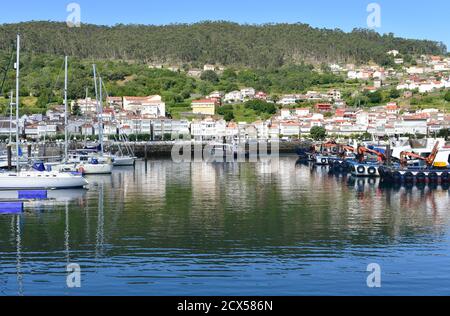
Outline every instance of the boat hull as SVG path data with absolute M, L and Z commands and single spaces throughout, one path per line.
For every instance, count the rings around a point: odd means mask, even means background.
M 379 166 L 378 164 L 372 163 L 365 163 L 349 162 L 350 166 L 350 171 L 352 175 L 352 176 L 359 177 L 380 177 Z
M 136 158 L 132 157 L 114 157 L 113 167 L 114 166 L 134 166 L 135 164 Z
M 108 174 L 112 174 L 113 165 L 111 164 L 81 164 L 79 165 L 78 166 L 78 171 L 85 175 Z
M 380 173 L 381 177 L 384 182 L 397 183 L 450 183 L 450 169 L 436 169 L 414 168 L 405 168 L 407 169 L 398 168 L 380 167 Z
M 59 189 L 82 188 L 89 183 L 80 175 L 66 174 L 51 172 L 22 172 L 20 173 L 6 173 L 0 174 L 0 190 L 29 189 Z

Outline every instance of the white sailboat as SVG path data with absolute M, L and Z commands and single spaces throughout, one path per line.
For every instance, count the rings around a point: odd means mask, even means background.
M 68 59 L 66 56 L 65 61 L 65 137 L 65 147 L 64 160 L 62 163 L 52 164 L 45 164 L 48 169 L 64 172 L 76 171 L 85 175 L 102 174 L 109 174 L 112 172 L 113 164 L 111 159 L 96 156 L 96 155 L 80 153 L 69 154 L 68 122 L 68 102 L 67 98 L 68 84 Z M 94 75 L 96 95 L 97 95 L 97 84 L 95 66 L 94 67 Z M 103 143 L 101 140 L 101 146 L 103 149 Z M 101 100 L 99 107 L 102 107 Z M 101 90 L 100 91 L 100 99 L 101 97 Z M 100 127 L 103 124 L 99 123 Z M 99 137 L 102 138 L 102 133 Z M 98 103 L 98 97 L 97 99 L 97 105 Z
M 135 165 L 136 159 L 136 157 L 124 156 L 114 156 L 113 159 L 113 165 L 116 166 L 131 166 Z
M 20 98 L 19 94 L 20 80 L 20 35 L 17 35 L 17 49 L 16 72 L 16 120 L 17 124 L 16 135 L 16 160 L 17 172 L 10 172 L 0 173 L 0 189 L 4 190 L 17 189 L 55 189 L 78 188 L 83 187 L 89 183 L 78 173 L 67 173 L 40 171 L 21 171 L 19 160 L 20 159 L 19 146 L 19 110 Z
M 96 66 L 94 64 L 93 67 L 94 83 L 99 119 L 99 133 L 100 149 L 99 156 L 79 156 L 80 162 L 78 165 L 79 170 L 85 174 L 111 174 L 113 167 L 113 160 L 108 157 L 104 157 L 103 130 L 103 107 L 102 98 L 103 100 L 102 91 L 102 80 L 103 79 L 99 78 L 100 91 L 100 95 L 98 95 L 97 78 Z

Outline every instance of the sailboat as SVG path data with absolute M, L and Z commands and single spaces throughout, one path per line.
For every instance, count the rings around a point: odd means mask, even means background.
M 102 92 L 102 81 L 101 77 L 99 78 L 100 90 L 100 95 L 98 95 L 96 66 L 93 64 L 93 70 L 95 90 L 98 112 L 99 110 L 99 119 L 98 121 L 99 131 L 100 149 L 98 154 L 94 152 L 83 151 L 72 155 L 68 160 L 68 162 L 72 162 L 77 164 L 78 171 L 83 173 L 87 175 L 92 174 L 111 174 L 113 167 L 113 159 L 110 157 L 104 156 L 103 135 L 103 128 L 102 115 L 103 105 L 102 101 L 103 97 Z
M 83 152 L 77 152 L 69 154 L 68 120 L 68 102 L 67 98 L 68 84 L 68 58 L 66 55 L 65 60 L 65 87 L 64 91 L 65 105 L 65 145 L 64 162 L 57 164 L 46 164 L 47 169 L 56 170 L 62 172 L 69 172 L 76 171 L 86 175 L 93 174 L 111 174 L 113 166 L 112 160 L 107 157 L 98 157 L 92 153 Z M 97 84 L 96 78 L 95 67 L 94 65 L 94 76 L 95 84 Z M 100 107 L 102 106 L 100 102 Z M 96 90 L 97 92 L 97 85 Z
M 19 119 L 19 109 L 20 99 L 19 92 L 20 84 L 19 80 L 20 76 L 20 35 L 17 35 L 16 85 L 16 152 L 16 162 L 17 170 L 14 172 L 10 172 L 0 173 L 0 189 L 6 190 L 15 189 L 54 189 L 77 188 L 83 187 L 89 183 L 78 173 L 66 173 L 42 171 L 33 170 L 27 171 L 21 171 L 20 160 Z

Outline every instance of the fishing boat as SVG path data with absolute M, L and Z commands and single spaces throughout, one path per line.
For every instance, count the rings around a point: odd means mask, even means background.
M 315 155 L 316 153 L 315 146 L 312 146 L 308 148 L 297 148 L 297 150 L 296 150 L 298 157 L 299 155 L 298 161 L 309 162 L 311 162 L 315 160 Z
M 331 164 L 334 160 L 340 159 L 339 154 L 340 147 L 342 146 L 333 141 L 329 141 L 320 145 L 318 150 L 314 149 L 315 153 L 312 158 L 315 165 L 320 166 L 327 166 Z
M 349 166 L 352 176 L 359 177 L 380 177 L 379 167 L 384 164 L 387 160 L 386 154 L 379 149 L 372 148 L 368 148 L 363 146 L 358 146 L 356 153 L 356 160 L 350 160 L 347 162 Z M 376 156 L 376 159 L 371 158 Z
M 446 146 L 440 149 L 439 148 L 439 142 L 437 142 L 430 155 L 426 157 L 410 152 L 402 152 L 400 155 L 400 164 L 380 167 L 380 174 L 382 181 L 390 183 L 439 183 L 450 183 L 450 147 Z M 412 166 L 408 164 L 406 157 L 420 160 L 423 165 L 416 165 Z
M 0 173 L 0 189 L 4 190 L 17 189 L 62 189 L 83 187 L 89 183 L 78 173 L 70 173 L 50 172 L 42 170 L 43 166 L 40 166 L 40 170 L 34 170 L 22 171 L 21 168 L 19 159 L 20 155 L 19 136 L 19 130 L 17 127 L 16 132 L 16 161 L 17 171 Z M 19 81 L 20 75 L 20 35 L 17 35 L 17 49 L 16 72 L 16 126 L 19 126 L 19 110 L 20 98 L 19 91 L 20 85 Z
M 439 143 L 439 147 L 444 148 L 446 143 L 444 138 L 426 138 L 421 140 L 411 139 L 401 139 L 397 141 L 393 142 L 392 151 L 392 155 L 391 153 L 392 158 L 400 160 L 401 152 L 412 152 L 423 157 L 426 157 L 430 155 L 436 143 Z

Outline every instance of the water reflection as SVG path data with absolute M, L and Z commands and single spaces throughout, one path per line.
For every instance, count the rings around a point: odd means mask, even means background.
M 357 289 L 358 295 L 363 289 L 344 283 L 361 278 L 365 283 L 364 263 L 375 258 L 380 261 L 396 258 L 397 266 L 392 267 L 398 281 L 408 269 L 400 262 L 413 260 L 419 268 L 430 258 L 435 258 L 433 265 L 445 275 L 439 282 L 450 281 L 450 274 L 442 264 L 449 255 L 448 246 L 449 230 L 448 187 L 387 187 L 375 179 L 359 179 L 344 175 L 331 175 L 326 168 L 312 168 L 307 164 L 298 164 L 294 157 L 282 157 L 277 172 L 271 172 L 261 163 L 190 163 L 174 164 L 169 159 L 137 163 L 136 168 L 116 169 L 111 176 L 89 176 L 89 190 L 49 191 L 50 202 L 40 204 L 38 208 L 28 207 L 23 215 L 0 215 L 0 290 L 6 294 L 72 294 L 65 287 L 65 268 L 68 262 L 82 265 L 85 283 L 79 294 L 189 294 L 219 294 L 298 294 L 305 290 L 307 294 L 334 294 Z M 330 285 L 328 280 L 345 284 L 340 287 Z M 405 259 L 416 250 L 422 255 Z M 324 278 L 322 270 L 331 271 Z M 396 291 L 402 294 L 399 283 Z

